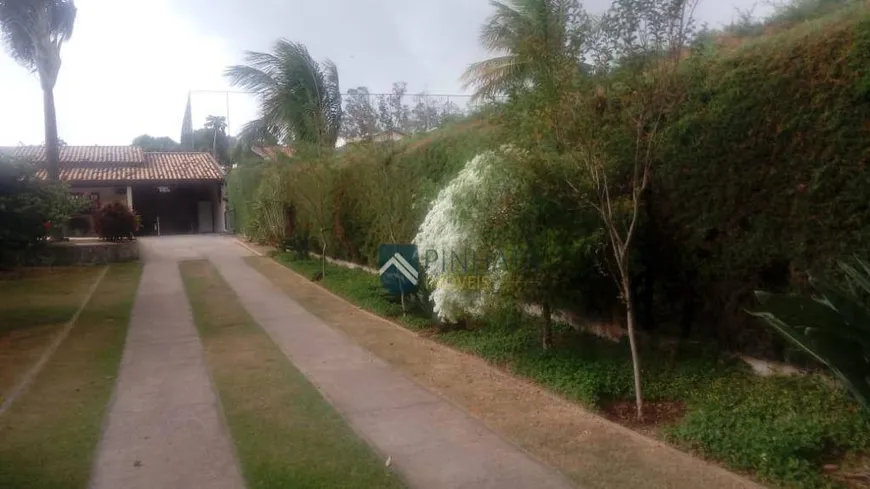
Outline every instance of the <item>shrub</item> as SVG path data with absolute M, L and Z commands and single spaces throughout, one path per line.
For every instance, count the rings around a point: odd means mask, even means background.
M 260 242 L 278 245 L 289 239 L 283 209 L 294 209 L 292 229 L 312 237 L 312 250 L 322 247 L 321 239 L 328 243 L 327 255 L 371 266 L 376 263 L 378 246 L 382 243 L 406 243 L 411 241 L 439 190 L 475 155 L 493 146 L 497 141 L 495 129 L 483 120 L 469 120 L 395 142 L 354 144 L 333 155 L 313 155 L 300 151 L 293 157 L 270 162 L 242 161 L 227 177 L 231 211 L 238 230 Z M 305 171 L 316 159 L 318 171 L 312 174 Z M 328 222 L 326 234 L 322 237 L 319 229 Z
M 840 261 L 840 267 L 846 276 L 846 287 L 833 284 L 822 278 L 810 277 L 810 281 L 820 298 L 769 294 L 764 292 L 756 292 L 763 309 L 752 314 L 763 319 L 787 339 L 829 367 L 865 408 L 870 412 L 870 360 L 870 309 L 866 305 L 870 296 L 870 265 L 857 258 L 854 266 Z
M 132 212 L 123 202 L 114 202 L 106 205 L 97 211 L 94 216 L 94 220 L 95 230 L 101 238 L 110 241 L 119 241 L 125 239 L 133 239 L 133 234 L 139 230 L 139 216 Z
M 25 163 L 9 162 L 0 158 L 0 252 L 19 250 L 37 244 L 46 237 L 52 227 L 62 226 L 81 205 L 72 197 L 65 186 L 57 182 L 45 181 L 36 177 L 34 167 Z

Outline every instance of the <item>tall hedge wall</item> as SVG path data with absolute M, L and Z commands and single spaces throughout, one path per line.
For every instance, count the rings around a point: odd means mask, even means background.
M 742 46 L 702 52 L 686 60 L 681 74 L 687 101 L 668 117 L 636 252 L 641 263 L 636 284 L 644 327 L 651 332 L 715 339 L 721 347 L 763 355 L 782 356 L 783 346 L 766 327 L 756 323 L 743 310 L 754 305 L 752 290 L 802 290 L 806 285 L 806 271 L 829 271 L 834 260 L 851 254 L 870 254 L 870 47 L 870 13 L 866 7 L 808 23 L 774 35 L 746 41 Z M 379 243 L 411 241 L 434 197 L 472 156 L 508 141 L 494 123 L 479 118 L 395 143 L 353 146 L 337 154 L 330 165 L 328 251 L 332 256 L 373 265 Z M 230 176 L 231 202 L 241 229 L 256 236 L 251 223 L 262 226 L 264 202 L 277 201 L 293 208 L 297 222 L 315 221 L 299 203 L 300 181 L 292 176 L 294 161 L 239 167 Z M 274 239 L 279 233 L 262 233 L 261 239 Z M 589 290 L 577 284 L 570 290 Z M 578 304 L 591 298 L 577 297 Z
M 870 63 L 870 17 L 864 8 L 858 16 L 815 21 L 768 38 L 750 41 L 734 50 L 691 60 L 686 66 L 685 81 L 690 96 L 670 123 L 661 160 L 655 176 L 655 192 L 651 202 L 652 223 L 659 229 L 658 258 L 670 282 L 682 282 L 680 301 L 694 300 L 698 306 L 693 321 L 711 325 L 722 342 L 746 348 L 756 347 L 758 332 L 741 308 L 752 305 L 751 292 L 756 289 L 802 289 L 806 282 L 805 271 L 828 271 L 834 259 L 870 251 Z

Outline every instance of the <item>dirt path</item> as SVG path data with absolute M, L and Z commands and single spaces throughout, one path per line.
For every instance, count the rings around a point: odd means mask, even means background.
M 267 277 L 297 303 L 331 326 L 344 332 L 365 348 L 397 367 L 421 384 L 455 403 L 493 429 L 543 461 L 559 469 L 583 488 L 683 488 L 687 489 L 760 488 L 757 484 L 585 411 L 577 405 L 554 395 L 544 389 L 506 374 L 483 361 L 419 336 L 392 323 L 361 310 L 267 258 L 249 258 L 248 263 Z

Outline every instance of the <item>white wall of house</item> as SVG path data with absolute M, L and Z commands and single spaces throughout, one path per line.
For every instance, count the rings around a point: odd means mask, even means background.
M 218 210 L 216 214 L 216 231 L 222 233 L 227 232 L 227 219 L 226 215 L 227 213 L 226 202 L 227 192 L 225 183 L 221 183 L 219 187 L 218 200 Z

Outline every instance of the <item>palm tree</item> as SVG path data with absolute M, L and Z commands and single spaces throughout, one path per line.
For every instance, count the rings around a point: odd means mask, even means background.
M 261 117 L 247 124 L 243 130 L 241 140 L 249 144 L 254 141 L 271 140 L 286 142 L 310 143 L 320 148 L 333 148 L 340 128 L 342 113 L 338 74 L 335 64 L 328 60 L 321 63 L 314 61 L 303 44 L 281 39 L 275 43 L 272 53 L 246 52 L 247 65 L 230 66 L 225 73 L 234 85 L 254 92 L 259 98 Z
M 472 64 L 462 76 L 466 88 L 474 87 L 474 99 L 484 99 L 506 94 L 516 89 L 548 83 L 557 69 L 564 67 L 576 68 L 580 66 L 580 50 L 590 27 L 589 20 L 576 0 L 507 0 L 503 2 L 492 0 L 491 5 L 496 9 L 481 29 L 479 39 L 485 48 L 500 55 Z
M 55 180 L 59 179 L 59 142 L 53 91 L 61 65 L 60 51 L 62 45 L 72 34 L 77 10 L 72 0 L 0 0 L 0 32 L 3 42 L 12 57 L 27 68 L 38 74 L 44 98 L 45 150 L 48 177 Z
M 206 119 L 205 128 L 213 132 L 213 139 L 212 148 L 213 154 L 217 159 L 218 151 L 218 136 L 219 134 L 225 137 L 225 133 L 227 128 L 226 117 L 210 115 Z

